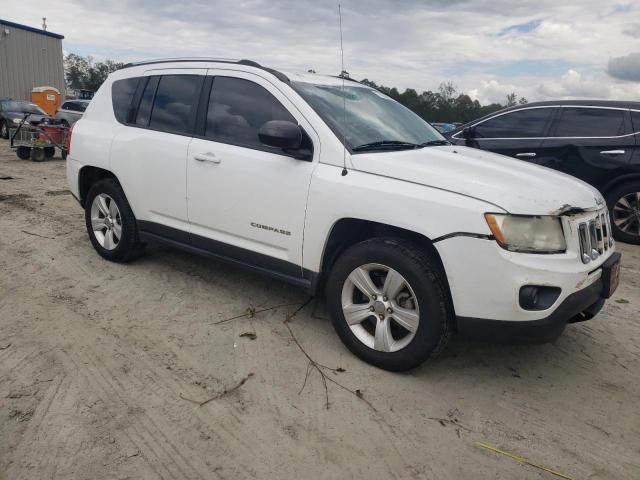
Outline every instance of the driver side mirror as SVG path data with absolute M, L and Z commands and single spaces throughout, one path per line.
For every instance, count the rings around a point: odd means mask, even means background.
M 285 149 L 295 149 L 300 148 L 302 141 L 302 132 L 299 126 L 293 123 L 288 121 L 273 120 L 264 123 L 258 131 L 258 136 L 260 140 L 264 145 Z
M 282 149 L 286 154 L 300 160 L 311 161 L 312 157 L 312 152 L 307 148 L 303 146 L 305 135 L 301 127 L 293 122 L 277 120 L 271 120 L 262 125 L 258 131 L 258 136 L 261 143 L 268 146 Z

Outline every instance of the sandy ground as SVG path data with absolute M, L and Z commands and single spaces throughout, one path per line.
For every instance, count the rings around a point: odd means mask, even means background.
M 304 479 L 320 478 L 551 479 L 559 477 L 476 445 L 481 441 L 568 476 L 581 479 L 640 479 L 640 247 L 618 245 L 624 256 L 621 287 L 596 320 L 571 326 L 556 343 L 542 346 L 495 346 L 456 339 L 440 358 L 408 374 L 394 374 L 375 369 L 354 358 L 337 339 L 322 306 L 312 302 L 286 324 L 282 321 L 307 299 L 303 293 L 284 284 L 168 249 L 153 246 L 143 258 L 127 266 L 105 262 L 93 250 L 85 234 L 82 210 L 66 190 L 64 161 L 56 159 L 39 164 L 20 160 L 0 140 L 0 308 L 0 479 L 230 479 L 253 478 Z M 304 385 L 309 362 L 291 334 L 315 361 L 341 371 L 323 370 L 348 390 L 328 381 L 328 409 L 321 375 L 312 368 Z M 220 320 L 280 304 L 295 304 L 218 324 Z M 201 406 L 193 402 L 213 399 Z

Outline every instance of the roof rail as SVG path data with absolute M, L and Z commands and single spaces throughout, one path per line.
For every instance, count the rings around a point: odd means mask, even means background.
M 244 65 L 261 69 L 270 73 L 280 80 L 287 83 L 290 81 L 288 77 L 281 72 L 270 68 L 264 67 L 255 61 L 244 59 L 212 58 L 214 57 L 182 57 L 176 58 L 155 59 L 143 61 L 127 63 L 123 68 L 128 68 L 138 66 L 150 65 L 166 63 L 189 62 L 211 62 Z

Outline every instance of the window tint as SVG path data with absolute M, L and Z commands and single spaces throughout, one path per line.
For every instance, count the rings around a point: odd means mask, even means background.
M 479 138 L 520 138 L 543 137 L 545 126 L 554 110 L 550 108 L 535 108 L 530 109 L 521 110 L 499 116 L 486 121 L 480 124 L 475 127 L 475 136 Z
M 115 117 L 121 123 L 126 123 L 131 106 L 132 100 L 138 84 L 139 78 L 127 78 L 129 79 L 118 80 L 113 83 L 112 88 L 112 101 Z
M 135 122 L 136 125 L 144 126 L 148 126 L 150 117 L 153 100 L 155 95 L 159 80 L 159 77 L 150 77 L 144 90 L 137 112 Z
M 190 131 L 190 120 L 196 109 L 200 87 L 204 77 L 193 75 L 167 75 L 161 77 L 155 98 L 151 115 L 150 126 L 155 129 L 179 133 L 184 133 Z
M 79 112 L 83 112 L 87 110 L 88 104 L 87 102 L 76 102 L 76 110 Z
M 224 142 L 250 147 L 264 148 L 258 137 L 258 131 L 263 124 L 272 120 L 283 120 L 292 122 L 297 124 L 297 122 L 279 101 L 264 88 L 248 80 L 226 77 L 215 77 L 208 107 L 205 136 Z
M 636 111 L 631 111 L 631 114 L 633 126 L 633 131 L 636 132 L 640 132 L 640 112 Z
M 71 108 L 70 109 L 71 102 L 64 102 L 60 108 L 66 110 L 70 110 Z
M 592 108 L 568 108 L 563 108 L 559 122 L 554 135 L 556 137 L 602 137 L 615 136 L 624 134 L 624 110 L 619 110 Z

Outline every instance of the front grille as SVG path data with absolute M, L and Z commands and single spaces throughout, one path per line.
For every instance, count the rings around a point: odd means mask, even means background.
M 613 241 L 611 237 L 610 219 L 607 211 L 599 212 L 595 217 L 579 223 L 578 230 L 580 249 L 580 255 L 583 263 L 589 263 L 593 261 L 610 249 L 613 245 Z

